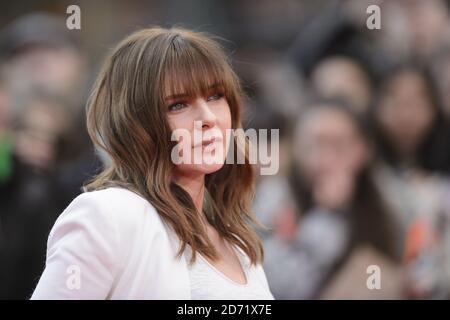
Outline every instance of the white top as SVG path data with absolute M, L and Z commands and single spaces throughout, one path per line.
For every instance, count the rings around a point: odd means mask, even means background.
M 201 254 L 197 254 L 195 262 L 189 265 L 189 260 L 191 256 L 191 251 L 188 247 L 185 257 L 187 259 L 190 281 L 191 295 L 191 299 L 196 300 L 273 300 L 274 298 L 266 284 L 265 279 L 260 279 L 255 269 L 251 267 L 250 261 L 243 251 L 241 251 L 237 246 L 235 251 L 238 257 L 245 274 L 246 284 L 241 284 L 231 279 L 216 268 L 205 259 Z
M 176 257 L 180 242 L 176 235 L 147 200 L 132 192 L 121 188 L 108 188 L 103 190 L 84 193 L 75 198 L 58 218 L 49 235 L 47 246 L 47 256 L 45 269 L 33 294 L 31 299 L 191 299 L 190 279 L 184 252 L 180 258 Z M 268 290 L 267 281 L 262 267 L 258 265 L 251 268 Z

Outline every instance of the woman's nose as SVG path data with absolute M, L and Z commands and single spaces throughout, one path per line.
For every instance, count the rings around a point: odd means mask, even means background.
M 199 115 L 197 120 L 202 122 L 202 128 L 206 128 L 213 127 L 215 124 L 217 119 L 215 113 L 213 112 L 205 99 L 198 99 L 198 105 Z

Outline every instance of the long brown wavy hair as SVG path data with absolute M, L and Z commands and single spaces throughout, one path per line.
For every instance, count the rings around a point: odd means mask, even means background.
M 121 187 L 133 191 L 149 201 L 168 225 L 173 229 L 180 239 L 179 257 L 188 245 L 192 248 L 194 262 L 196 252 L 215 260 L 219 255 L 208 238 L 192 199 L 186 191 L 172 181 L 173 164 L 170 157 L 174 144 L 171 140 L 171 130 L 166 117 L 167 109 L 165 98 L 166 93 L 174 94 L 182 92 L 194 97 L 205 93 L 213 84 L 224 87 L 224 95 L 230 107 L 233 129 L 242 128 L 240 116 L 243 98 L 243 92 L 238 78 L 231 68 L 230 61 L 217 41 L 203 33 L 177 28 L 166 29 L 157 27 L 140 30 L 130 35 L 120 42 L 105 62 L 95 83 L 87 104 L 87 126 L 89 134 L 95 145 L 108 153 L 112 162 L 83 188 L 85 192 L 112 187 Z M 246 164 L 225 164 L 220 170 L 205 177 L 205 199 L 204 212 L 209 222 L 225 240 L 240 247 L 248 256 L 254 265 L 263 261 L 263 250 L 261 242 L 253 227 L 262 226 L 251 211 L 251 205 L 254 193 L 254 171 L 248 160 L 248 140 L 244 145 L 233 135 L 234 156 L 244 151 Z

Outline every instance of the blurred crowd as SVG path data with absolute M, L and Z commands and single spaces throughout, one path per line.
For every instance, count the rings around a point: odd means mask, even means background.
M 0 16 L 0 110 L 0 299 L 25 299 L 29 297 L 44 267 L 47 236 L 56 218 L 80 191 L 83 183 L 95 174 L 107 159 L 92 146 L 86 133 L 84 107 L 87 94 L 103 57 L 114 44 L 132 30 L 151 25 L 169 26 L 176 24 L 215 34 L 228 39 L 223 44 L 231 56 L 235 70 L 242 80 L 247 96 L 244 121 L 245 128 L 279 129 L 280 170 L 276 175 L 258 177 L 254 205 L 255 214 L 268 228 L 260 231 L 266 253 L 264 266 L 272 292 L 277 299 L 450 299 L 450 0 L 302 0 L 160 1 L 96 2 L 78 1 L 82 15 L 82 30 L 67 30 L 65 8 L 71 3 L 46 1 L 29 12 L 21 12 L 11 3 L 11 14 Z M 366 9 L 371 3 L 381 7 L 381 30 L 368 30 Z M 380 269 L 381 289 L 369 289 L 370 265 Z

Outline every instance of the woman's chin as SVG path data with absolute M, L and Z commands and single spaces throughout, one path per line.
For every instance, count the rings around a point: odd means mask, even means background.
M 203 163 L 198 165 L 197 170 L 205 174 L 210 174 L 218 171 L 223 167 L 224 163 L 219 163 L 221 164 L 215 163 L 211 164 L 207 163 Z

